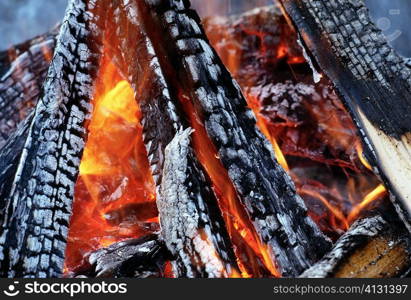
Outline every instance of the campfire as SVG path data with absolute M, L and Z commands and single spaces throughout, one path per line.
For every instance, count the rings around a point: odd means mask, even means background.
M 334 5 L 325 0 L 280 0 L 266 6 L 251 5 L 252 9 L 234 15 L 197 14 L 196 9 L 213 12 L 213 2 L 176 0 L 126 0 L 122 1 L 70 0 L 64 20 L 53 30 L 0 54 L 0 276 L 5 277 L 191 277 L 210 278 L 315 277 L 406 277 L 411 269 L 410 194 L 408 182 L 411 82 L 411 71 L 370 21 L 366 7 L 359 1 L 341 1 Z

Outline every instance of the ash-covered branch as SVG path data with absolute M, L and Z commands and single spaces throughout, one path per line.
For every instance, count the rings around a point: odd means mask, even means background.
M 17 170 L 22 152 L 30 129 L 30 125 L 33 119 L 34 113 L 31 113 L 21 125 L 18 128 L 8 139 L 3 147 L 0 151 L 0 220 L 3 220 L 5 216 L 6 201 L 5 200 L 11 189 L 13 181 L 13 177 Z
M 193 131 L 189 128 L 178 133 L 166 149 L 164 167 L 160 193 L 157 201 L 161 223 L 161 235 L 171 253 L 176 259 L 172 262 L 176 276 L 217 278 L 230 276 L 233 271 L 237 271 L 233 253 L 224 240 L 226 233 L 221 216 L 218 212 L 218 205 L 212 191 L 207 185 L 207 181 L 198 163 L 190 146 L 190 135 Z
M 203 237 L 211 244 L 207 246 L 213 250 L 213 254 L 221 259 L 222 270 L 218 270 L 220 276 L 229 274 L 232 269 L 236 269 L 236 262 L 225 226 L 214 195 L 211 189 L 211 184 L 207 179 L 196 158 L 189 149 L 190 145 L 186 145 L 188 153 L 181 162 L 178 158 L 169 157 L 169 168 L 167 172 L 163 170 L 166 157 L 165 149 L 170 143 L 180 130 L 188 127 L 167 82 L 164 68 L 160 65 L 159 58 L 162 54 L 155 51 L 153 43 L 157 42 L 154 37 L 149 35 L 144 24 L 142 13 L 136 1 L 124 1 L 113 6 L 113 15 L 116 31 L 108 35 L 114 46 L 109 51 L 122 72 L 129 80 L 136 92 L 136 100 L 142 112 L 143 138 L 147 151 L 153 177 L 157 185 L 158 195 L 163 190 L 163 186 L 171 184 L 170 180 L 164 181 L 161 177 L 165 174 L 174 174 L 175 170 L 171 168 L 174 163 L 170 160 L 177 159 L 176 163 L 186 162 L 186 166 L 182 165 L 187 170 L 181 170 L 187 177 L 185 182 L 175 182 L 178 186 L 178 190 L 187 192 L 190 207 L 198 212 L 201 218 L 194 214 L 188 215 L 186 219 L 187 223 L 182 225 L 197 224 L 195 230 L 204 232 Z M 174 210 L 175 215 L 164 209 L 164 204 L 168 203 L 172 208 L 171 197 L 159 197 L 158 202 L 160 218 L 163 225 L 168 222 L 167 226 L 161 226 L 166 231 L 162 235 L 170 251 L 176 256 L 175 269 L 175 275 L 182 277 L 215 277 L 217 274 L 212 261 L 208 262 L 202 257 L 198 257 L 199 249 L 190 249 L 192 235 L 185 237 L 182 231 L 178 237 L 174 236 L 181 228 L 171 225 L 176 225 L 182 214 Z M 181 247 L 176 254 L 175 242 L 186 243 L 187 247 Z M 172 198 L 177 202 L 173 205 L 179 205 L 178 199 Z

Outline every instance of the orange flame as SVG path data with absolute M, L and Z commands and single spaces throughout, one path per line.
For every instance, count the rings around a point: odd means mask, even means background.
M 387 195 L 387 191 L 382 184 L 380 184 L 364 197 L 362 201 L 357 204 L 346 214 L 342 211 L 342 209 L 333 205 L 319 192 L 304 186 L 299 186 L 298 191 L 301 196 L 307 195 L 318 199 L 328 210 L 332 216 L 331 220 L 337 219 L 340 225 L 338 225 L 332 221 L 335 228 L 339 228 L 344 231 L 348 230 L 351 224 L 360 216 L 362 211 L 367 208 L 369 204 Z M 278 144 L 275 135 L 277 132 L 270 130 L 270 121 L 261 114 L 261 105 L 259 100 L 251 95 L 246 95 L 249 107 L 254 111 L 257 119 L 257 125 L 262 132 L 272 144 L 278 161 L 283 168 L 290 174 L 297 183 L 300 181 L 297 175 L 291 170 L 283 153 Z M 337 125 L 334 127 L 324 126 L 324 130 L 328 131 L 330 135 L 339 135 L 343 136 L 347 134 L 335 128 L 344 128 L 340 120 L 335 116 L 329 116 L 326 121 Z M 363 151 L 361 143 L 358 141 L 356 145 L 357 154 L 360 161 L 367 169 L 372 170 L 371 166 L 363 155 Z M 353 180 L 349 179 L 347 186 L 349 193 L 349 197 L 359 192 Z M 351 139 L 342 138 L 337 142 L 345 148 L 350 147 L 349 140 Z M 344 202 L 340 197 L 340 201 Z
M 385 187 L 381 184 L 380 184 L 372 191 L 367 195 L 361 203 L 354 207 L 348 216 L 347 219 L 349 223 L 353 223 L 358 217 L 363 210 L 371 203 L 376 200 L 382 197 L 387 195 L 387 191 Z
M 155 186 L 149 168 L 146 151 L 142 139 L 142 129 L 140 123 L 141 114 L 134 97 L 134 93 L 129 83 L 121 78 L 113 64 L 106 57 L 101 66 L 95 94 L 93 99 L 94 111 L 88 126 L 89 134 L 80 167 L 80 173 L 75 189 L 74 212 L 71 219 L 66 258 L 66 270 L 71 271 L 80 266 L 85 255 L 89 252 L 111 244 L 127 238 L 136 238 L 157 229 L 157 226 L 149 225 L 158 223 L 157 212 L 155 204 Z
M 364 155 L 363 147 L 361 143 L 359 141 L 356 145 L 356 148 L 357 154 L 361 162 L 368 170 L 372 171 L 372 167 L 368 161 L 366 159 Z

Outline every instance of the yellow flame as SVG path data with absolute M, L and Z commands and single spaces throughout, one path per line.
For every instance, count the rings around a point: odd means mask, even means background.
M 356 148 L 357 153 L 360 160 L 363 165 L 368 169 L 372 171 L 372 167 L 365 157 L 364 154 L 363 147 L 361 143 L 357 143 Z
M 350 213 L 347 218 L 350 223 L 357 218 L 360 212 L 369 204 L 375 200 L 385 195 L 387 191 L 385 187 L 381 184 L 380 184 L 372 191 L 366 196 L 365 196 L 363 201 L 361 203 L 354 207 Z

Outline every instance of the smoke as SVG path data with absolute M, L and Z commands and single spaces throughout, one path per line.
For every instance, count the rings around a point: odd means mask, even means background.
M 0 0 L 0 50 L 6 49 L 14 44 L 20 43 L 37 35 L 44 33 L 61 21 L 64 15 L 65 9 L 67 4 L 67 0 Z

